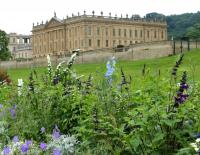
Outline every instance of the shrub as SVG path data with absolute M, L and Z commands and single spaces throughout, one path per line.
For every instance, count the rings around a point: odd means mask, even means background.
M 11 83 L 11 80 L 10 80 L 8 75 L 6 71 L 2 69 L 0 69 L 0 84 L 6 83 L 9 84 Z
M 2 151 L 10 143 L 9 137 L 13 137 L 17 135 L 23 139 L 31 139 L 37 144 L 41 144 L 44 149 L 47 143 L 49 144 L 48 148 L 52 150 L 55 146 L 60 149 L 70 151 L 67 153 L 84 154 L 133 154 L 137 155 L 154 154 L 162 154 L 166 155 L 175 154 L 194 154 L 195 151 L 190 144 L 195 141 L 196 135 L 200 131 L 199 112 L 200 90 L 199 83 L 189 81 L 186 71 L 180 74 L 179 70 L 183 60 L 183 54 L 172 68 L 171 79 L 166 79 L 159 76 L 151 76 L 146 70 L 146 65 L 144 65 L 141 78 L 141 84 L 139 88 L 134 88 L 134 79 L 127 75 L 122 68 L 118 69 L 113 58 L 107 64 L 107 70 L 106 74 L 98 73 L 98 80 L 92 78 L 92 75 L 85 79 L 73 71 L 73 64 L 77 55 L 75 52 L 67 63 L 62 62 L 55 69 L 51 65 L 50 57 L 48 57 L 48 68 L 46 73 L 41 80 L 34 71 L 30 75 L 28 83 L 23 86 L 21 94 L 18 96 L 17 89 L 13 89 L 12 93 L 16 95 L 11 96 L 3 110 L 6 115 L 4 116 L 2 126 L 3 131 L 7 131 L 1 137 L 0 142 Z M 50 138 L 53 129 L 53 136 L 61 138 L 55 141 Z M 60 133 L 67 135 L 73 135 L 71 138 L 67 136 L 60 136 Z M 72 140 L 72 145 L 65 145 L 69 140 Z M 75 151 L 74 144 L 78 144 Z

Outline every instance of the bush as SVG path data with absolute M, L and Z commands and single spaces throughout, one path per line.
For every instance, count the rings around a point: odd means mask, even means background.
M 190 145 L 195 139 L 200 129 L 199 114 L 200 88 L 199 83 L 191 82 L 187 77 L 187 72 L 184 71 L 180 76 L 178 71 L 183 60 L 183 56 L 181 56 L 172 69 L 171 80 L 166 79 L 159 76 L 150 76 L 144 67 L 141 79 L 142 83 L 139 89 L 134 87 L 134 80 L 125 74 L 122 68 L 118 69 L 115 65 L 115 60 L 111 59 L 107 64 L 107 70 L 106 74 L 98 73 L 99 80 L 93 80 L 92 75 L 85 79 L 73 72 L 72 67 L 77 54 L 75 52 L 67 64 L 61 63 L 55 68 L 52 68 L 50 58 L 48 58 L 48 71 L 41 80 L 34 71 L 30 74 L 29 81 L 22 89 L 19 96 L 16 89 L 11 90 L 13 95 L 7 102 L 5 107 L 0 110 L 4 111 L 2 127 L 3 134 L 0 133 L 0 137 L 1 149 L 5 148 L 10 145 L 11 138 L 17 135 L 24 141 L 30 139 L 38 145 L 42 142 L 49 144 L 48 148 L 55 146 L 61 150 L 70 149 L 72 154 L 133 154 L 137 155 L 154 154 L 162 154 L 166 155 L 175 154 L 194 154 L 195 150 Z M 51 135 L 60 137 L 60 132 L 64 135 L 70 134 L 73 138 L 66 136 L 62 136 L 60 141 L 52 141 Z M 64 146 L 70 138 L 73 144 Z M 63 154 L 67 154 L 64 150 Z
M 11 83 L 11 80 L 10 80 L 8 75 L 6 71 L 2 69 L 0 69 L 0 84 L 6 83 L 9 84 Z

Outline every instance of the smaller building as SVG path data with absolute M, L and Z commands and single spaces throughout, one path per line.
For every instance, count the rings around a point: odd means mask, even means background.
M 21 58 L 26 59 L 31 59 L 32 57 L 32 47 L 29 43 L 28 47 L 27 45 L 23 47 L 19 47 L 14 54 L 14 58 L 17 59 Z
M 10 33 L 9 35 L 8 33 L 9 40 L 9 44 L 8 46 L 9 50 L 11 53 L 14 59 L 25 58 L 23 59 L 28 59 L 32 58 L 32 36 L 30 35 L 25 35 L 14 33 Z

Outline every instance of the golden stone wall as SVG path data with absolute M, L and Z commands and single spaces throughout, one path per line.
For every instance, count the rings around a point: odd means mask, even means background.
M 32 33 L 32 37 L 33 57 L 41 57 L 49 55 L 62 55 L 70 53 L 73 50 L 78 48 L 84 51 L 97 49 L 104 48 L 110 48 L 115 47 L 118 45 L 122 45 L 127 46 L 131 44 L 158 41 L 167 40 L 167 25 L 165 21 L 148 21 L 144 19 L 119 18 L 115 17 L 93 16 L 84 15 L 80 16 L 75 16 L 61 20 L 55 16 L 49 21 L 45 23 L 39 24 L 33 27 Z

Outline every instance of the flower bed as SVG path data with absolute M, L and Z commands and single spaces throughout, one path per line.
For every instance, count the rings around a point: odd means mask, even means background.
M 97 73 L 100 80 L 93 79 L 92 74 L 87 78 L 82 75 L 79 75 L 73 71 L 73 64 L 77 55 L 75 52 L 69 61 L 60 63 L 55 69 L 51 65 L 50 57 L 48 57 L 48 66 L 47 71 L 42 77 L 38 77 L 36 72 L 33 70 L 30 75 L 28 84 L 21 82 L 19 87 L 12 85 L 5 88 L 5 85 L 0 87 L 0 91 L 5 92 L 0 98 L 0 147 L 3 154 L 86 154 L 137 154 L 135 155 L 148 154 L 193 154 L 197 153 L 198 145 L 194 144 L 196 137 L 200 130 L 199 114 L 200 88 L 199 83 L 187 78 L 187 71 L 178 71 L 184 58 L 182 54 L 172 68 L 171 79 L 163 78 L 159 76 L 150 76 L 145 64 L 142 72 L 140 89 L 134 87 L 134 78 L 126 74 L 123 68 L 117 68 L 115 58 L 110 59 L 106 65 L 107 69 L 107 73 Z

